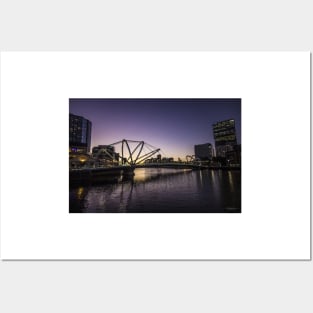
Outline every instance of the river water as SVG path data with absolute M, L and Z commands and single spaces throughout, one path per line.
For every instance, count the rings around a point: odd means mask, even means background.
M 127 181 L 111 184 L 103 184 L 99 185 L 70 187 L 69 194 L 69 213 L 180 213 L 241 213 L 241 172 L 237 170 L 196 170 L 198 171 L 185 170 L 152 168 L 148 169 L 138 168 L 135 172 L 134 178 Z

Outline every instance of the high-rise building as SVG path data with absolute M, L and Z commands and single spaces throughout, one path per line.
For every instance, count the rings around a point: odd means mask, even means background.
M 195 158 L 202 160 L 211 160 L 213 155 L 212 148 L 212 144 L 210 143 L 206 143 L 204 144 L 195 145 L 194 147 L 195 155 Z
M 234 146 L 232 151 L 229 151 L 225 153 L 225 156 L 227 160 L 228 165 L 232 164 L 239 165 L 241 164 L 241 145 L 239 144 Z
M 234 150 L 234 146 L 238 145 L 237 144 L 236 132 L 235 125 L 235 120 L 233 119 L 228 119 L 230 120 L 226 120 L 218 122 L 214 124 L 213 125 L 213 132 L 215 143 L 215 148 L 216 156 L 219 157 L 224 157 L 226 156 L 226 152 Z
M 89 153 L 90 149 L 91 141 L 91 135 L 92 123 L 88 120 L 81 116 L 73 115 L 75 114 L 70 114 L 69 117 L 69 148 L 70 152 L 87 153 Z

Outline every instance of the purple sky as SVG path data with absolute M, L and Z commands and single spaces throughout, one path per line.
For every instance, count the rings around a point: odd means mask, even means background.
M 238 144 L 241 143 L 241 99 L 69 99 L 69 112 L 87 118 L 92 122 L 92 132 L 91 147 L 101 144 L 109 144 L 123 139 L 142 140 L 158 148 L 161 148 L 164 156 L 185 159 L 186 155 L 190 155 L 194 154 L 194 145 L 210 142 L 214 145 L 212 126 L 213 123 L 231 118 L 235 119 Z

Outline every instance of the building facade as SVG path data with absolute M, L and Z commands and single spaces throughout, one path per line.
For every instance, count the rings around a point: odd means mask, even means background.
M 90 151 L 91 139 L 91 135 L 92 123 L 87 119 L 81 116 L 73 115 L 75 114 L 70 114 L 69 117 L 69 151 L 73 153 L 89 153 Z
M 114 146 L 108 145 L 99 145 L 97 146 L 92 148 L 92 154 L 93 158 L 100 160 L 104 160 L 108 162 L 118 163 L 119 161 L 120 156 L 119 153 L 116 153 L 115 150 Z
M 228 119 L 230 120 L 226 120 L 213 124 L 213 132 L 215 143 L 215 148 L 216 156 L 219 157 L 226 157 L 226 153 L 229 151 L 233 151 L 235 146 L 237 145 L 236 131 L 235 124 L 235 120 L 233 119 Z
M 232 148 L 234 149 L 231 151 L 226 152 L 225 156 L 227 161 L 228 165 L 240 165 L 241 163 L 241 145 L 236 145 Z
M 208 160 L 212 160 L 213 154 L 212 144 L 210 143 L 204 143 L 206 144 L 202 144 L 196 145 L 194 146 L 195 156 L 196 159 L 199 159 L 203 161 Z

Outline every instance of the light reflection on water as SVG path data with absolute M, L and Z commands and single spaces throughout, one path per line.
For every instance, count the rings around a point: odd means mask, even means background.
M 228 171 L 229 184 L 232 192 L 234 192 L 234 188 L 233 179 L 231 171 Z
M 179 213 L 210 213 L 241 212 L 241 176 L 240 171 L 204 170 L 199 171 L 168 169 L 144 169 L 135 169 L 135 176 L 130 180 L 113 184 L 106 184 L 91 186 L 82 186 L 70 188 L 70 195 L 69 200 L 70 212 L 82 212 L 89 213 L 101 212 L 105 213 L 121 212 Z

